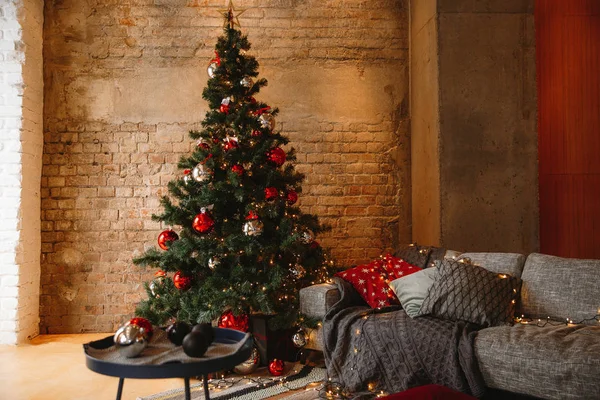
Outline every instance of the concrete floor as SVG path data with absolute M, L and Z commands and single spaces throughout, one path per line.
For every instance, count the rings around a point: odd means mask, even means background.
M 0 400 L 94 400 L 115 399 L 118 382 L 118 378 L 109 377 L 92 372 L 86 367 L 82 344 L 109 336 L 108 333 L 94 334 L 42 335 L 33 339 L 30 344 L 18 346 L 0 346 Z M 161 379 L 149 380 L 125 379 L 122 400 L 130 400 L 175 388 L 183 388 L 183 379 Z M 194 378 L 191 383 L 199 383 Z

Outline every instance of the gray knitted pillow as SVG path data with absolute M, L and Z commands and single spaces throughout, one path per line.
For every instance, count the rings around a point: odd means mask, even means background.
M 466 263 L 449 260 L 437 261 L 437 268 L 433 283 L 419 311 L 419 315 L 430 315 L 440 318 L 457 321 L 462 320 L 474 323 L 485 327 L 503 325 L 512 325 L 514 317 L 515 305 L 521 285 L 521 279 L 508 275 L 491 272 L 481 267 Z

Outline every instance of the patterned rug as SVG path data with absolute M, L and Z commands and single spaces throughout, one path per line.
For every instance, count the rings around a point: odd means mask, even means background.
M 252 400 L 267 399 L 276 395 L 278 399 L 295 400 L 311 400 L 319 398 L 320 383 L 326 379 L 326 369 L 322 368 L 297 365 L 284 376 L 280 378 L 268 378 L 264 376 L 255 376 L 248 378 L 236 377 L 217 380 L 212 380 L 210 384 L 210 399 L 227 400 L 235 399 L 244 400 Z M 184 387 L 170 390 L 146 397 L 137 398 L 139 400 L 185 400 L 185 395 Z M 190 386 L 192 400 L 204 400 L 203 383 L 199 382 Z M 289 396 L 283 395 L 289 392 Z

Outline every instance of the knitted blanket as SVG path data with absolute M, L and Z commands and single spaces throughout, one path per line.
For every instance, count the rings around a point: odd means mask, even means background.
M 478 397 L 483 396 L 485 385 L 479 371 L 472 344 L 476 334 L 476 325 L 460 322 L 455 322 L 428 317 L 411 318 L 398 307 L 375 310 L 365 306 L 359 295 L 349 283 L 334 277 L 342 296 L 341 300 L 332 307 L 325 317 L 323 325 L 324 352 L 329 378 L 340 383 L 353 392 L 372 390 L 394 393 L 425 384 L 437 384 Z

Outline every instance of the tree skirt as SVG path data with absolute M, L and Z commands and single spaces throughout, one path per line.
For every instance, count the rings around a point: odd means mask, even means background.
M 227 400 L 233 399 L 246 400 L 253 400 L 264 399 L 290 392 L 295 392 L 283 397 L 287 400 L 310 400 L 318 398 L 318 390 L 320 385 L 314 385 L 300 392 L 293 391 L 302 389 L 311 384 L 324 381 L 326 377 L 326 369 L 321 368 L 298 365 L 285 375 L 285 380 L 281 381 L 277 378 L 255 377 L 247 379 L 240 377 L 229 378 L 220 381 L 230 383 L 234 381 L 233 385 L 226 388 L 210 388 L 210 399 Z M 138 400 L 185 400 L 184 388 L 170 390 L 146 397 L 138 398 Z M 190 386 L 192 400 L 204 400 L 203 385 L 202 382 Z M 212 386 L 219 380 L 212 380 Z

